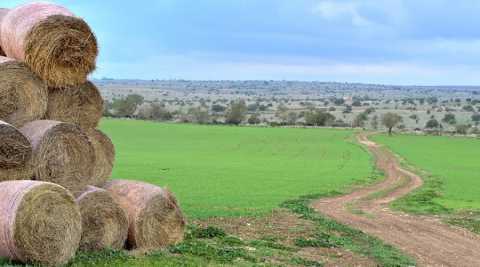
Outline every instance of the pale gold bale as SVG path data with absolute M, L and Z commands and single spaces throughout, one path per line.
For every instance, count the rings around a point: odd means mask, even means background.
M 0 181 L 15 180 L 24 180 L 31 179 L 33 175 L 32 160 L 32 146 L 29 140 L 17 129 L 13 126 L 0 120 Z
M 84 190 L 91 181 L 95 164 L 95 155 L 93 147 L 87 136 L 77 125 L 55 121 L 45 120 L 41 120 L 28 123 L 23 127 L 19 129 L 31 142 L 33 149 L 34 180 L 46 181 L 58 184 L 66 188 L 76 195 Z
M 48 93 L 47 88 L 43 81 L 36 75 L 24 64 L 16 61 L 10 58 L 0 57 L 0 119 L 17 127 L 20 127 L 31 121 L 43 118 L 47 109 L 47 101 Z
M 0 235 L 0 257 L 8 258 L 12 260 L 27 263 L 55 266 L 65 264 L 74 256 L 78 248 L 81 235 L 81 218 L 79 209 L 72 195 L 63 187 L 50 183 L 34 181 L 8 181 L 0 183 Z
M 115 148 L 110 138 L 105 134 L 99 130 L 95 129 L 91 129 L 86 131 L 88 137 L 93 146 L 95 153 L 95 157 L 96 159 L 93 173 L 91 181 L 91 185 L 99 186 L 103 186 L 111 176 L 115 160 Z
M 106 184 L 105 188 L 111 193 L 113 197 L 127 213 L 129 220 L 129 232 L 128 236 L 127 247 L 131 249 L 152 250 L 156 250 L 182 241 L 184 237 L 184 232 L 186 223 L 185 218 L 178 204 L 176 199 L 170 191 L 157 186 L 141 182 L 122 180 L 112 180 Z
M 97 39 L 85 21 L 77 17 L 70 11 L 64 7 L 52 3 L 40 2 L 34 2 L 22 5 L 12 9 L 4 16 L 0 30 L 1 46 L 7 56 L 24 62 L 51 87 L 75 86 L 85 82 L 88 74 L 92 72 L 95 68 L 98 52 Z
M 112 197 L 108 191 L 94 186 L 89 186 L 86 190 L 77 197 L 76 201 L 79 206 L 82 217 L 82 237 L 80 243 L 80 249 L 86 251 L 96 251 L 104 249 L 121 249 L 124 247 L 128 232 L 128 221 L 126 213 Z
M 95 85 L 89 81 L 79 86 L 71 87 L 61 89 L 53 88 L 49 88 L 48 97 L 48 105 L 45 118 L 50 120 L 54 120 L 76 124 L 85 129 L 96 128 L 98 125 L 102 117 L 103 109 L 103 100 L 99 91 Z

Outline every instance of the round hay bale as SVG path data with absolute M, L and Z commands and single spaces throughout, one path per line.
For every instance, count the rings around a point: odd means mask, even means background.
M 85 133 L 77 126 L 72 124 L 46 120 L 41 120 L 28 123 L 19 130 L 31 141 L 33 149 L 33 156 L 32 160 L 34 168 L 34 180 L 46 181 L 58 184 L 70 190 L 73 194 L 77 194 L 83 191 L 90 182 L 93 173 L 93 169 L 95 162 L 95 156 L 93 147 Z
M 0 181 L 15 180 L 24 180 L 29 179 L 33 176 L 32 159 L 32 147 L 30 142 L 20 131 L 10 124 L 0 121 Z
M 166 246 L 180 242 L 183 240 L 186 221 L 174 196 L 170 191 L 150 184 L 140 182 L 123 180 L 112 180 L 106 184 L 105 188 L 111 193 L 113 197 L 127 213 L 129 220 L 129 230 L 127 243 L 127 247 L 131 249 L 154 250 L 162 248 Z
M 84 83 L 88 74 L 95 69 L 95 63 L 98 52 L 97 40 L 87 23 L 62 6 L 43 2 L 36 2 L 22 5 L 10 10 L 3 19 L 0 31 L 2 47 L 7 56 L 23 61 L 36 73 L 45 80 L 48 86 L 53 87 L 75 86 Z
M 103 186 L 111 176 L 114 164 L 115 158 L 115 148 L 110 138 L 105 134 L 99 130 L 95 129 L 91 129 L 86 132 L 93 146 L 95 153 L 95 157 L 96 159 L 92 178 L 91 185 L 99 186 Z
M 0 183 L 0 209 L 3 213 L 0 217 L 0 257 L 5 257 L 20 262 L 54 266 L 65 264 L 76 254 L 81 236 L 81 217 L 79 209 L 72 195 L 64 188 L 56 184 L 34 181 L 8 181 Z
M 0 57 L 0 119 L 17 127 L 22 127 L 25 123 L 43 118 L 47 108 L 47 100 L 48 94 L 47 87 L 40 78 L 36 75 L 24 64 L 5 57 Z
M 89 186 L 86 191 L 81 194 L 77 197 L 76 201 L 79 206 L 82 217 L 82 237 L 80 243 L 80 249 L 86 251 L 94 251 L 108 248 L 115 249 L 121 249 L 124 247 L 128 232 L 128 221 L 126 213 L 112 197 L 108 191 L 97 187 Z
M 103 109 L 103 100 L 98 88 L 91 82 L 89 81 L 76 87 L 61 89 L 49 88 L 48 97 L 48 104 L 46 114 L 46 119 L 78 124 L 82 129 L 96 128 L 102 117 Z
M 2 23 L 2 21 L 4 17 L 5 17 L 9 10 L 10 9 L 0 8 L 0 26 Z M 5 56 L 5 54 L 2 49 L 0 43 L 0 56 Z M 1 31 L 0 33 L 0 41 L 1 39 Z

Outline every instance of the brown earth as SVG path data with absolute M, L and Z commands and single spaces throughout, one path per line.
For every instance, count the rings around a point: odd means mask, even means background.
M 442 223 L 438 218 L 423 216 L 415 216 L 390 210 L 388 204 L 422 186 L 423 182 L 419 176 L 402 168 L 397 158 L 387 149 L 369 140 L 366 134 L 360 134 L 357 139 L 362 145 L 366 146 L 376 159 L 377 168 L 385 173 L 386 179 L 374 185 L 357 190 L 347 195 L 331 198 L 317 200 L 311 205 L 318 211 L 338 221 L 377 237 L 395 246 L 416 259 L 418 264 L 424 266 L 480 266 L 480 236 L 467 230 Z

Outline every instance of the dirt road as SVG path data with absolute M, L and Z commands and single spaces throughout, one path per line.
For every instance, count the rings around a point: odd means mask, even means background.
M 358 141 L 369 149 L 376 159 L 377 167 L 385 172 L 386 177 L 384 181 L 368 187 L 360 189 L 343 196 L 315 201 L 312 205 L 316 210 L 341 222 L 375 236 L 397 247 L 409 255 L 417 259 L 417 263 L 421 266 L 480 266 L 480 236 L 463 229 L 444 224 L 435 218 L 423 216 L 415 216 L 393 211 L 388 208 L 389 203 L 407 194 L 422 185 L 422 179 L 417 175 L 402 168 L 394 155 L 386 149 L 369 140 L 365 134 L 358 135 Z

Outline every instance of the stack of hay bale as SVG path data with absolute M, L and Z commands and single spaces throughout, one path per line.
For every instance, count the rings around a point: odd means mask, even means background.
M 0 257 L 7 257 L 15 261 L 49 265 L 60 265 L 69 261 L 78 250 L 120 249 L 124 248 L 148 250 L 161 248 L 182 241 L 185 224 L 185 219 L 174 196 L 166 189 L 139 182 L 123 180 L 108 180 L 112 171 L 115 154 L 114 147 L 108 136 L 96 129 L 102 115 L 103 101 L 96 86 L 87 80 L 87 75 L 94 70 L 98 51 L 96 39 L 89 26 L 64 7 L 44 2 L 23 5 L 10 10 L 0 9 L 0 68 Z

